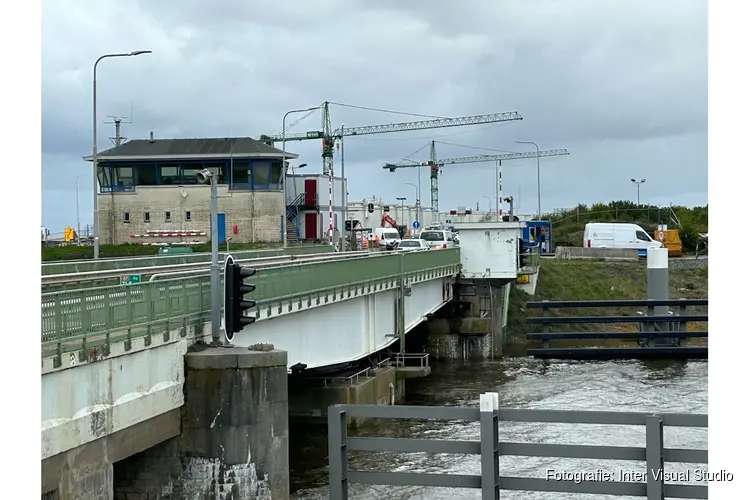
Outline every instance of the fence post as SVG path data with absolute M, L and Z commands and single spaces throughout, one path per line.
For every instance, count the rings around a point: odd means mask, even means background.
M 329 496 L 330 500 L 348 500 L 348 482 L 347 475 L 348 463 L 347 440 L 347 417 L 345 407 L 338 405 L 329 407 L 328 413 L 328 444 L 329 466 Z
M 687 313 L 687 306 L 684 304 L 685 298 L 680 298 L 679 312 L 679 316 L 685 316 Z M 678 330 L 683 331 L 687 331 L 687 323 L 681 320 L 677 322 Z M 687 345 L 687 338 L 683 337 L 679 339 L 678 344 L 681 348 Z
M 542 318 L 546 318 L 549 312 L 548 307 L 548 300 L 542 300 Z M 542 326 L 543 333 L 549 333 L 550 328 L 548 323 L 544 322 Z M 542 346 L 546 349 L 549 348 L 549 343 L 550 345 L 549 339 L 545 338 L 542 342 Z
M 648 500 L 664 500 L 664 483 L 663 422 L 662 418 L 657 415 L 646 416 L 646 452 L 647 472 L 648 476 L 647 481 L 647 496 Z
M 498 420 L 499 398 L 498 393 L 485 393 L 480 396 L 480 438 L 481 460 L 481 480 L 482 500 L 499 500 L 499 447 Z

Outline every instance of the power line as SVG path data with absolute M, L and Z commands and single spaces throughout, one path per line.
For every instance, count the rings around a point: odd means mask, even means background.
M 379 108 L 375 108 L 355 105 L 345 104 L 333 102 L 329 102 L 330 105 L 335 105 L 348 108 L 364 110 L 380 112 L 391 114 L 409 116 L 426 118 L 439 119 L 447 119 L 448 117 L 430 115 L 405 112 L 390 110 Z
M 316 108 L 311 110 L 307 113 L 290 124 L 286 126 L 286 131 L 290 130 L 292 128 L 307 118 L 313 113 L 320 110 L 318 109 L 320 108 Z M 284 133 L 284 131 L 278 133 L 278 135 L 280 135 Z

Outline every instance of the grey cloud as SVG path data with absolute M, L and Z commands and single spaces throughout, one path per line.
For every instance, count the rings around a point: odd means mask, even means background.
M 151 48 L 155 54 L 119 61 L 106 61 L 99 66 L 99 148 L 108 147 L 112 126 L 100 124 L 111 114 L 127 114 L 133 100 L 136 119 L 123 130 L 128 138 L 145 137 L 151 129 L 160 137 L 251 135 L 280 132 L 282 115 L 290 109 L 317 105 L 325 100 L 442 116 L 453 116 L 518 110 L 525 118 L 521 122 L 346 139 L 347 172 L 353 197 L 377 194 L 385 198 L 403 195 L 403 180 L 417 175 L 409 170 L 391 174 L 382 170 L 382 162 L 397 160 L 433 139 L 512 151 L 526 150 L 513 140 L 536 140 L 542 149 L 568 147 L 574 155 L 544 160 L 543 204 L 549 208 L 630 195 L 630 187 L 619 180 L 640 172 L 660 183 L 659 196 L 676 201 L 706 190 L 707 66 L 707 15 L 704 1 L 661 2 L 596 0 L 569 2 L 538 0 L 401 2 L 394 0 L 332 0 L 316 2 L 202 1 L 161 2 L 77 0 L 73 2 L 45 2 L 43 17 L 43 187 L 46 196 L 64 197 L 66 174 L 86 167 L 80 159 L 91 147 L 91 73 L 94 60 L 103 53 Z M 491 165 L 479 164 L 444 171 L 440 205 L 470 204 L 493 192 Z M 332 124 L 352 126 L 407 121 L 414 118 L 332 106 Z M 535 191 L 535 163 L 508 162 L 506 185 L 522 185 L 525 200 Z M 321 169 L 318 141 L 291 143 L 288 149 L 301 154 L 300 161 Z M 294 132 L 321 128 L 317 112 L 294 128 Z M 439 157 L 472 154 L 470 150 L 439 145 Z M 52 217 L 52 204 L 45 203 L 44 217 Z M 425 176 L 422 200 L 430 199 Z

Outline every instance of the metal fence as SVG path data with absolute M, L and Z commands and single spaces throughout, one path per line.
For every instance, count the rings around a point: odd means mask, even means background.
M 543 332 L 526 333 L 527 340 L 542 341 L 542 348 L 528 348 L 527 354 L 534 357 L 549 358 L 590 359 L 681 357 L 686 358 L 706 358 L 708 353 L 708 346 L 688 346 L 687 340 L 693 338 L 708 338 L 708 330 L 689 329 L 688 323 L 708 322 L 708 314 L 688 314 L 688 307 L 708 307 L 708 299 L 668 299 L 664 300 L 644 299 L 640 300 L 587 300 L 526 302 L 526 309 L 541 309 L 541 317 L 527 317 L 527 323 L 542 325 Z M 635 307 L 646 308 L 646 314 L 626 315 L 603 315 L 549 316 L 553 309 L 570 309 L 602 308 L 612 310 Z M 585 331 L 551 332 L 550 327 L 556 325 L 581 325 L 586 324 L 624 324 L 637 325 L 637 331 Z M 549 345 L 553 341 L 593 340 L 616 339 L 636 342 L 636 347 L 562 347 Z M 657 314 L 657 308 L 676 307 L 679 311 L 669 311 L 665 314 Z
M 208 276 L 199 276 L 121 286 L 112 286 L 93 289 L 68 290 L 43 294 L 41 304 L 42 326 L 42 357 L 81 349 L 98 343 L 109 345 L 114 336 L 127 342 L 134 336 L 141 335 L 146 336 L 163 331 L 168 335 L 171 326 L 180 326 L 185 332 L 190 324 L 201 324 L 208 319 L 210 308 L 210 285 Z M 260 308 L 277 301 L 312 296 L 341 290 L 356 285 L 373 284 L 401 277 L 402 269 L 405 279 L 418 274 L 454 269 L 457 273 L 460 260 L 457 248 L 417 253 L 386 253 L 352 259 L 303 263 L 260 269 L 253 282 L 257 287 L 252 296 Z
M 347 500 L 349 483 L 402 486 L 416 486 L 481 489 L 483 500 L 499 500 L 501 490 L 532 491 L 645 497 L 651 500 L 662 500 L 666 497 L 677 498 L 708 498 L 708 487 L 703 485 L 675 484 L 664 473 L 666 462 L 700 464 L 708 464 L 708 451 L 704 449 L 677 449 L 664 447 L 664 426 L 708 428 L 708 414 L 645 413 L 627 412 L 499 409 L 497 392 L 480 395 L 480 408 L 460 407 L 358 405 L 333 405 L 328 410 L 329 477 L 330 500 Z M 646 447 L 602 446 L 509 442 L 500 441 L 498 425 L 500 421 L 511 422 L 619 425 L 646 426 Z M 604 472 L 583 481 L 559 479 L 502 476 L 499 467 L 499 456 L 549 457 L 646 462 L 646 466 L 633 482 L 618 480 L 618 476 Z M 440 453 L 480 455 L 481 475 L 470 475 L 348 470 L 348 455 L 350 451 L 410 453 Z M 346 420 L 350 417 L 393 419 L 459 420 L 481 423 L 479 441 L 372 437 L 348 437 Z
M 186 254 L 106 259 L 48 262 L 42 264 L 42 276 L 52 275 L 114 270 L 122 270 L 136 268 L 166 266 L 182 264 L 209 263 L 211 258 L 211 253 L 196 253 L 192 254 Z M 328 245 L 309 245 L 307 246 L 291 246 L 286 249 L 281 248 L 253 250 L 240 250 L 230 252 L 236 259 L 247 259 L 264 258 L 287 255 L 298 255 L 331 252 L 333 248 Z M 220 261 L 223 261 L 225 252 L 220 252 Z
M 523 248 L 519 251 L 518 260 L 518 275 L 525 275 L 534 274 L 539 270 L 540 254 L 540 250 L 538 246 L 529 248 L 528 246 Z

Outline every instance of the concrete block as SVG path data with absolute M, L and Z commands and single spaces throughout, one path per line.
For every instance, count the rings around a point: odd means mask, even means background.
M 287 363 L 287 352 L 282 350 L 260 351 L 240 350 L 237 354 L 237 367 L 242 369 L 251 368 L 257 368 L 279 366 L 283 366 L 286 371 Z
M 237 355 L 238 348 L 209 347 L 204 350 L 186 353 L 185 357 L 186 367 L 191 370 L 225 370 L 239 367 Z

